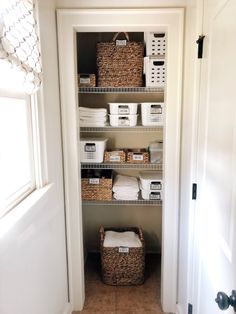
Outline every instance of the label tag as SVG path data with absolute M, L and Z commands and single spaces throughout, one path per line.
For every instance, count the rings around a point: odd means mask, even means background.
M 130 113 L 129 106 L 125 105 L 119 105 L 118 108 L 118 113 L 121 114 L 129 114 Z
M 95 185 L 99 184 L 100 180 L 99 178 L 89 178 L 89 184 L 91 184 Z
M 150 186 L 150 190 L 161 190 L 161 182 L 151 182 Z
M 141 154 L 136 154 L 138 153 L 135 154 L 134 152 L 133 156 L 133 160 L 138 161 L 143 161 L 143 155 Z
M 160 192 L 151 192 L 149 195 L 149 199 L 152 200 L 160 200 L 161 198 Z
M 118 155 L 111 155 L 110 157 L 110 161 L 113 162 L 120 162 L 120 156 Z
M 126 46 L 127 44 L 127 40 L 116 40 L 116 46 Z
M 129 126 L 130 124 L 129 118 L 127 117 L 119 117 L 118 120 L 118 126 Z
M 151 105 L 150 112 L 152 114 L 162 114 L 162 109 L 161 105 Z
M 85 144 L 85 148 L 84 146 L 85 152 L 96 152 L 96 147 L 95 143 L 89 143 Z
M 80 83 L 83 84 L 90 84 L 91 81 L 89 77 L 88 78 L 82 77 L 80 77 Z
M 119 247 L 119 253 L 129 253 L 129 248 L 127 247 Z

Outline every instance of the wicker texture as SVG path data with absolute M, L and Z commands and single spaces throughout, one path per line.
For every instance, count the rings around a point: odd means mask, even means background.
M 84 171 L 83 169 L 82 174 L 81 182 L 82 192 L 82 199 L 85 200 L 112 200 L 112 171 L 110 170 L 98 171 L 100 170 L 94 171 Z
M 149 152 L 145 149 L 128 149 L 127 152 L 127 163 L 145 163 L 143 164 L 149 163 Z
M 97 44 L 97 63 L 98 85 L 100 87 L 139 87 L 143 86 L 143 68 L 144 46 L 143 42 L 133 42 L 127 41 L 126 46 L 119 46 L 115 44 L 117 43 L 113 41 L 111 42 L 102 42 Z
M 123 150 L 116 150 L 108 151 L 109 150 L 105 151 L 104 156 L 104 161 L 107 162 L 111 162 L 124 163 L 126 160 L 126 152 Z
M 102 278 L 104 283 L 110 285 L 139 285 L 144 282 L 145 260 L 145 246 L 142 229 L 137 227 L 121 228 L 114 228 L 104 229 L 102 226 L 100 229 L 100 240 L 101 256 Z M 138 248 L 129 248 L 129 253 L 123 253 L 119 252 L 119 248 L 117 247 L 112 248 L 103 246 L 105 234 L 105 230 L 111 230 L 120 232 L 129 231 L 134 231 L 137 235 L 138 233 L 142 246 Z

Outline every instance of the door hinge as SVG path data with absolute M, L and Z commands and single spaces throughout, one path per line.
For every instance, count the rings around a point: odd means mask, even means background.
M 195 200 L 197 199 L 197 185 L 198 184 L 194 183 L 192 185 L 192 199 Z
M 199 37 L 196 42 L 198 45 L 198 57 L 200 60 L 203 56 L 203 44 L 205 36 L 203 35 L 199 35 Z
M 188 306 L 188 314 L 192 314 L 193 312 L 193 305 L 189 303 Z

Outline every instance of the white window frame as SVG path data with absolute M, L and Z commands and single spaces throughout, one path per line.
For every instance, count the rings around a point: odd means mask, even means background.
M 8 199 L 4 208 L 0 208 L 0 219 L 7 215 L 11 211 L 31 194 L 35 191 L 42 188 L 46 183 L 46 171 L 44 153 L 43 143 L 42 141 L 44 128 L 42 123 L 40 121 L 42 117 L 41 106 L 39 106 L 40 102 L 40 97 L 39 92 L 29 95 L 23 92 L 17 92 L 10 90 L 6 90 L 0 89 L 0 97 L 14 98 L 19 99 L 25 99 L 27 104 L 28 132 L 30 149 L 31 169 L 31 180 L 27 185 L 23 186 Z

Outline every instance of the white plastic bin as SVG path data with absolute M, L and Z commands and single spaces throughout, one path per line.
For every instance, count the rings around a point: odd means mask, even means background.
M 144 65 L 145 83 L 146 87 L 155 87 L 164 88 L 165 86 L 165 79 L 166 75 L 165 68 L 165 59 L 152 57 L 145 57 L 144 60 Z
M 152 163 L 162 163 L 163 159 L 163 142 L 153 142 L 149 144 L 150 161 Z
M 118 114 L 122 115 L 133 114 L 137 114 L 138 103 L 109 103 L 110 114 Z
M 164 32 L 145 32 L 144 34 L 144 38 L 146 45 L 146 55 L 149 56 L 161 56 L 165 55 L 166 49 L 166 33 Z
M 141 103 L 141 109 L 142 125 L 145 126 L 162 126 L 164 121 L 164 104 L 165 103 L 161 102 L 145 103 L 147 102 L 143 103 Z
M 142 171 L 144 172 L 140 172 L 139 175 L 141 185 L 141 189 L 145 190 L 156 191 L 162 190 L 163 185 L 162 176 L 160 173 L 151 171 Z
M 154 191 L 146 190 L 142 189 L 141 192 L 142 198 L 145 200 L 162 200 L 162 193 L 161 189 L 160 191 Z
M 137 116 L 139 115 L 115 115 L 111 114 L 110 116 L 109 114 L 110 120 L 110 125 L 116 127 L 131 127 L 136 126 L 137 122 Z
M 102 163 L 104 158 L 104 152 L 106 148 L 106 144 L 108 139 L 104 138 L 81 138 L 80 143 L 80 152 L 81 162 L 88 163 Z

